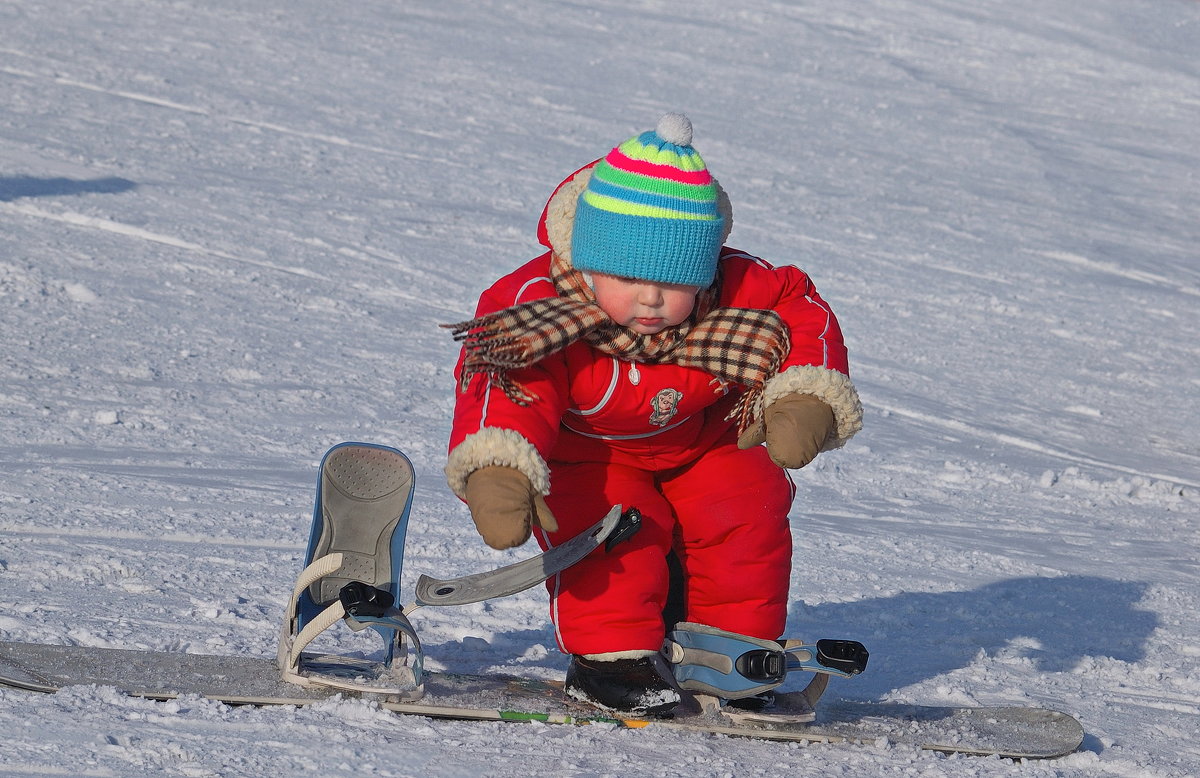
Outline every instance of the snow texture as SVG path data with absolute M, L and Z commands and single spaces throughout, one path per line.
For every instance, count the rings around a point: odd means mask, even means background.
M 868 673 L 830 685 L 835 698 L 943 704 L 1010 704 L 1058 707 L 1080 718 L 1089 732 L 1081 752 L 1048 764 L 943 756 L 902 747 L 796 746 L 663 732 L 397 719 L 361 701 L 336 700 L 306 709 L 236 709 L 194 698 L 160 704 L 81 687 L 48 697 L 0 690 L 0 775 L 627 776 L 630 766 L 689 776 L 1187 776 L 1200 774 L 1200 442 L 1200 65 L 1200 4 L 1191 0 L 866 0 L 860 3 L 697 0 L 681 10 L 664 2 L 413 2 L 4 0 L 0 19 L 0 639 L 272 657 L 285 602 L 304 553 L 317 460 L 331 444 L 356 439 L 400 446 L 419 475 L 404 577 L 467 575 L 529 554 L 488 550 L 441 475 L 453 401 L 455 346 L 439 324 L 468 318 L 481 288 L 539 251 L 533 231 L 544 200 L 562 177 L 675 110 L 691 117 L 699 150 L 738 211 L 731 245 L 809 271 L 842 320 L 867 418 L 861 434 L 796 474 L 791 635 L 859 638 L 873 651 Z M 414 614 L 433 668 L 560 678 L 563 671 L 540 588 L 501 601 Z M 343 631 L 329 647 L 356 651 L 364 638 Z

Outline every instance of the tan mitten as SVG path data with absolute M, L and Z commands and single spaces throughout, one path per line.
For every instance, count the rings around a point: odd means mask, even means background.
M 520 546 L 530 538 L 533 522 L 550 532 L 558 531 L 557 521 L 546 505 L 542 496 L 535 492 L 526 476 L 514 468 L 503 466 L 488 466 L 473 472 L 467 479 L 465 498 L 479 533 L 488 545 L 499 550 Z
M 834 429 L 835 419 L 831 407 L 812 395 L 796 393 L 784 396 L 767 407 L 763 419 L 740 435 L 738 443 L 739 448 L 750 448 L 765 441 L 770 458 L 781 467 L 794 469 L 803 467 L 812 461 Z

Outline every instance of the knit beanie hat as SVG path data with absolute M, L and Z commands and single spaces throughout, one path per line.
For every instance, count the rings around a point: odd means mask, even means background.
M 571 241 L 571 261 L 576 269 L 660 282 L 708 287 L 714 278 L 725 225 L 718 207 L 718 187 L 699 154 L 692 147 L 692 124 L 683 114 L 666 114 L 654 129 L 623 142 L 595 165 L 586 189 L 578 199 Z

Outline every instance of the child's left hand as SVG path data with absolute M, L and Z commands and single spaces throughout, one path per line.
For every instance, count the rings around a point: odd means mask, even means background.
M 743 433 L 738 440 L 738 448 L 747 449 L 765 442 L 769 456 L 780 467 L 792 469 L 802 468 L 813 460 L 834 429 L 835 419 L 831 407 L 811 394 L 789 394 L 774 402 L 766 408 L 763 418 Z

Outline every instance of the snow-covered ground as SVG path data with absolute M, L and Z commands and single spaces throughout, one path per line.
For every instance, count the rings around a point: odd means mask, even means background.
M 355 700 L 295 709 L 234 709 L 197 699 L 157 704 L 81 687 L 50 697 L 0 690 L 0 775 L 434 776 L 682 775 L 1191 776 L 1200 773 L 1200 248 L 1200 4 L 1191 0 L 814 0 L 515 2 L 0 0 L 0 639 L 273 657 L 279 619 L 304 550 L 316 463 L 329 445 L 352 438 L 400 446 L 419 474 L 405 577 L 474 573 L 532 553 L 487 550 L 441 478 L 456 348 L 438 324 L 463 319 L 483 286 L 539 251 L 532 232 L 544 199 L 562 176 L 675 109 L 692 115 L 699 149 L 734 200 L 734 246 L 808 270 L 841 317 L 868 419 L 853 443 L 796 474 L 793 635 L 858 637 L 873 650 L 869 673 L 831 688 L 842 698 L 946 704 L 1026 704 L 1061 708 L 1079 717 L 1089 733 L 1080 753 L 1044 764 L 943 756 L 901 747 L 794 746 L 663 732 L 398 719 Z M 537 589 L 501 601 L 416 614 L 432 667 L 555 677 L 566 667 L 546 623 L 546 594 Z

